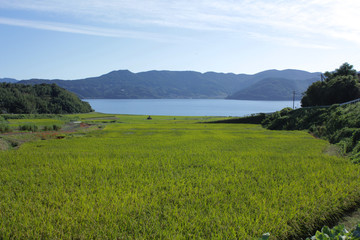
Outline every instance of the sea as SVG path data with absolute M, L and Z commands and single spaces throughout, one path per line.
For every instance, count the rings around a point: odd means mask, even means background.
M 296 108 L 300 108 L 300 101 L 264 101 L 242 100 L 210 99 L 82 99 L 87 102 L 88 102 L 96 112 L 115 114 L 146 115 L 183 116 L 231 116 L 236 117 L 247 116 L 258 113 L 269 113 L 281 110 L 286 107 Z

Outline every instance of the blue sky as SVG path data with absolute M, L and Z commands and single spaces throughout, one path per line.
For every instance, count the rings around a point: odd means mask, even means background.
M 0 0 L 0 78 L 5 77 L 20 79 L 40 78 L 61 79 L 76 79 L 104 74 L 113 70 L 127 69 L 133 72 L 139 72 L 151 70 L 184 70 L 244 73 L 251 74 L 270 69 L 299 69 L 312 72 L 333 70 L 346 61 L 360 71 L 360 1 L 352 0 L 271 0 L 197 0 L 82 0 L 67 1 L 61 0 Z

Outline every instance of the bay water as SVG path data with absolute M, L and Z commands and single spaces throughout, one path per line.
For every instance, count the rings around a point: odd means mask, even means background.
M 241 100 L 211 99 L 83 99 L 84 101 L 89 102 L 93 109 L 97 112 L 115 114 L 147 115 L 183 116 L 245 116 L 257 113 L 268 113 L 277 111 L 287 107 L 293 107 L 293 101 L 263 101 Z M 300 108 L 300 101 L 294 101 L 295 108 Z

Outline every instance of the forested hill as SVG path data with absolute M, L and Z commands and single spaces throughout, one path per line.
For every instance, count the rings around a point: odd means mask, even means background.
M 260 81 L 246 88 L 239 91 L 228 97 L 228 99 L 233 99 L 256 100 L 291 100 L 293 97 L 293 93 L 295 90 L 295 99 L 299 101 L 302 97 L 302 93 L 305 92 L 309 85 L 318 80 L 318 78 L 314 78 L 303 80 L 296 80 L 280 78 L 268 78 Z M 266 94 L 263 93 L 266 89 Z
M 91 98 L 120 99 L 124 98 L 131 99 L 144 98 L 142 99 L 159 98 L 225 98 L 232 95 L 237 92 L 248 88 L 265 79 L 283 79 L 274 84 L 271 92 L 267 85 L 261 85 L 257 87 L 257 95 L 252 97 L 252 99 L 261 99 L 274 100 L 271 96 L 278 95 L 285 96 L 284 92 L 278 91 L 278 89 L 284 89 L 282 85 L 284 81 L 294 82 L 318 78 L 320 74 L 297 70 L 285 70 L 281 71 L 275 70 L 269 70 L 252 75 L 244 74 L 222 73 L 209 72 L 205 73 L 190 71 L 153 71 L 134 73 L 127 70 L 115 71 L 96 77 L 74 80 L 55 80 L 35 79 L 19 81 L 18 83 L 24 84 L 54 83 L 76 94 L 81 98 Z M 306 88 L 298 88 L 298 84 L 294 84 L 295 89 L 284 88 L 291 94 L 293 90 L 299 92 Z
M 88 103 L 82 101 L 74 94 L 54 84 L 27 85 L 6 83 L 0 83 L 0 113 L 34 114 L 56 114 L 79 113 L 85 113 L 93 111 Z
M 15 79 L 9 78 L 0 78 L 0 83 L 14 83 L 19 82 Z

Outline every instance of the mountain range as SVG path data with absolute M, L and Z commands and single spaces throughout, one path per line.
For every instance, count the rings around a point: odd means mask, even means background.
M 246 100 L 292 100 L 294 90 L 296 93 L 296 99 L 300 99 L 302 94 L 312 82 L 319 80 L 320 73 L 312 73 L 300 70 L 268 70 L 253 75 L 247 74 L 241 74 L 209 72 L 203 73 L 192 71 L 150 71 L 137 73 L 133 73 L 127 70 L 121 70 L 115 71 L 96 77 L 75 80 L 45 79 L 34 79 L 17 81 L 17 80 L 9 78 L 0 79 L 0 82 L 15 82 L 19 84 L 39 84 L 46 83 L 50 84 L 54 83 L 76 94 L 81 98 L 86 99 L 146 99 L 169 98 L 222 98 Z
M 8 83 L 14 83 L 19 82 L 15 79 L 9 78 L 0 78 L 0 83 L 5 83 L 3 82 Z

